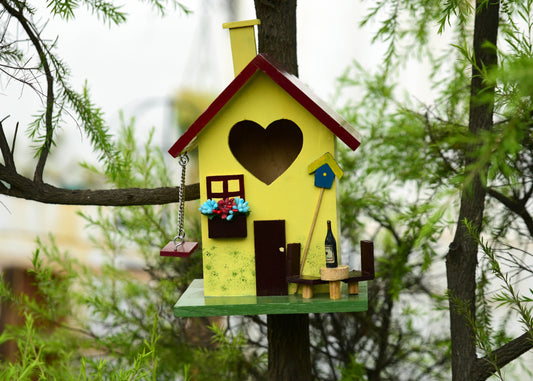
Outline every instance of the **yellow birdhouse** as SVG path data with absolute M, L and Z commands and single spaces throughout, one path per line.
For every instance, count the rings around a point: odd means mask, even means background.
M 285 70 L 269 56 L 255 53 L 254 25 L 259 24 L 259 20 L 223 24 L 229 29 L 236 77 L 168 151 L 176 157 L 197 147 L 200 184 L 203 271 L 203 295 L 205 304 L 228 304 L 228 300 L 238 298 L 246 304 L 257 303 L 256 297 L 289 295 L 294 292 L 297 286 L 286 281 L 291 274 L 306 277 L 320 276 L 320 270 L 324 263 L 324 238 L 326 234 L 326 221 L 332 221 L 333 232 L 338 231 L 337 222 L 336 184 L 326 191 L 316 186 L 314 176 L 309 173 L 310 164 L 328 153 L 334 153 L 336 137 L 354 151 L 360 145 L 360 135 L 339 115 L 322 102 L 296 77 Z M 306 244 L 305 267 L 300 264 L 300 248 Z M 310 226 L 316 222 L 317 229 L 310 236 Z M 224 303 L 219 297 L 229 297 Z

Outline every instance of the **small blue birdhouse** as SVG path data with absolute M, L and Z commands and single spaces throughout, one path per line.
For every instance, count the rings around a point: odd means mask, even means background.
M 315 171 L 315 186 L 329 189 L 332 187 L 334 179 L 335 179 L 335 175 L 329 164 L 326 163 L 321 166 Z
M 336 176 L 339 180 L 343 175 L 343 171 L 336 162 L 332 155 L 328 152 L 319 158 L 309 165 L 308 170 L 309 174 L 314 173 L 315 177 L 315 187 L 330 189 Z

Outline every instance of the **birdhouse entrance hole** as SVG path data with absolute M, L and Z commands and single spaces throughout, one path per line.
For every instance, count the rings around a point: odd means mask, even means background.
M 303 146 L 303 135 L 301 130 L 293 121 L 286 119 L 280 119 L 271 123 L 266 129 L 254 121 L 244 120 L 237 123 L 232 127 L 229 136 L 229 146 L 232 153 L 236 160 L 254 176 L 265 184 L 269 185 L 285 172 L 297 158 Z

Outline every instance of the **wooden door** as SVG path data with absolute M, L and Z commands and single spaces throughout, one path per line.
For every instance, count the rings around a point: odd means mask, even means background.
M 287 295 L 288 291 L 286 269 L 286 259 L 285 248 L 286 244 L 285 231 L 285 220 L 270 220 L 268 221 L 254 221 L 255 268 L 256 270 L 256 286 L 257 296 L 283 295 Z

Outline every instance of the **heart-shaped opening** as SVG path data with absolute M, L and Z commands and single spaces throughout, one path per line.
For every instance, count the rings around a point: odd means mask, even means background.
M 293 121 L 286 119 L 280 119 L 271 123 L 266 129 L 254 121 L 244 120 L 237 123 L 231 128 L 228 141 L 230 149 L 237 161 L 253 175 L 265 184 L 269 185 L 288 169 L 300 153 L 303 145 L 303 135 L 299 127 Z

